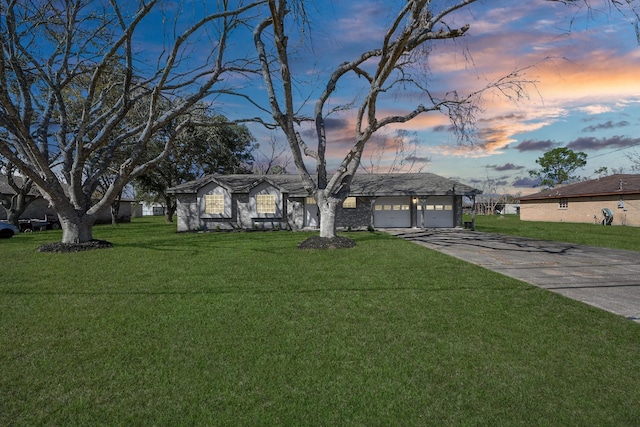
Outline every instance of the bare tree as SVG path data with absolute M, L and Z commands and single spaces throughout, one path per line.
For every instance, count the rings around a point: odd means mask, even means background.
M 640 1 L 636 0 L 605 0 L 605 4 L 610 4 L 612 8 L 613 8 L 624 15 L 630 15 L 634 21 L 634 26 L 637 40 L 640 45 Z M 590 0 L 548 0 L 546 1 L 562 3 L 570 5 L 583 5 L 591 10 L 591 5 Z
M 627 156 L 628 160 L 632 163 L 631 167 L 631 171 L 634 173 L 640 173 L 640 152 L 634 151 L 627 154 Z M 621 172 L 616 172 L 619 173 L 623 173 Z
M 33 180 L 16 175 L 15 167 L 0 157 L 0 171 L 4 171 L 7 181 L 7 185 L 13 190 L 13 194 L 0 194 L 0 205 L 5 209 L 7 217 L 7 221 L 19 228 L 19 219 L 26 209 L 28 205 L 39 197 L 37 190 L 33 188 Z
M 320 237 L 331 238 L 335 236 L 335 211 L 348 194 L 353 177 L 360 165 L 364 148 L 373 135 L 386 126 L 405 123 L 424 113 L 439 112 L 448 116 L 461 139 L 468 137 L 478 111 L 480 95 L 492 88 L 518 100 L 524 95 L 527 83 L 519 71 L 512 72 L 472 93 L 462 94 L 454 91 L 440 96 L 426 84 L 413 77 L 411 70 L 416 61 L 427 61 L 429 54 L 428 44 L 464 36 L 469 28 L 469 24 L 452 28 L 447 21 L 452 14 L 472 4 L 476 0 L 460 0 L 444 2 L 433 2 L 426 0 L 409 0 L 403 3 L 389 3 L 389 9 L 398 8 L 386 31 L 381 35 L 376 48 L 364 51 L 339 65 L 330 74 L 315 104 L 311 118 L 300 114 L 301 105 L 296 105 L 293 92 L 301 89 L 295 82 L 290 62 L 291 54 L 289 37 L 307 33 L 306 28 L 295 28 L 296 23 L 306 24 L 305 2 L 292 0 L 268 0 L 268 15 L 254 29 L 255 44 L 261 63 L 263 77 L 269 100 L 268 110 L 290 146 L 294 163 L 309 194 L 315 196 L 320 214 Z M 335 172 L 329 175 L 327 168 L 327 116 L 350 108 L 355 111 L 352 145 Z M 385 97 L 410 88 L 419 90 L 424 96 L 411 110 L 397 115 L 385 115 L 379 105 Z M 362 97 L 345 104 L 332 104 L 342 83 L 354 89 L 353 79 L 346 83 L 346 79 L 356 75 Z M 316 149 L 311 149 L 310 144 L 302 136 L 301 126 L 308 121 L 313 124 Z M 314 180 L 305 163 L 305 156 L 315 159 L 316 175 Z M 290 32 L 287 28 L 290 24 L 295 27 Z
M 418 157 L 418 152 L 419 142 L 416 133 L 401 129 L 396 131 L 395 138 L 371 141 L 372 148 L 367 165 L 362 161 L 360 167 L 367 173 L 404 173 L 421 172 L 425 165 L 431 161 L 431 159 Z M 393 151 L 393 156 L 391 160 L 388 164 L 384 164 L 383 159 L 388 156 L 389 151 Z M 416 164 L 421 164 L 421 166 L 416 168 Z
M 194 124 L 186 112 L 197 102 L 208 96 L 227 90 L 223 78 L 228 74 L 248 71 L 248 63 L 242 51 L 227 49 L 229 35 L 242 24 L 243 14 L 261 3 L 223 0 L 216 2 L 215 13 L 208 13 L 205 1 L 199 10 L 190 13 L 184 10 L 162 11 L 164 2 L 153 0 L 134 2 L 75 0 L 58 1 L 0 0 L 0 153 L 36 185 L 58 214 L 63 230 L 62 243 L 86 242 L 93 239 L 92 228 L 98 212 L 112 204 L 129 181 L 161 161 L 169 152 L 174 139 L 187 127 Z M 144 156 L 148 144 L 169 121 L 177 123 L 166 137 L 163 150 L 151 160 Z M 164 40 L 164 49 L 154 56 L 142 53 L 142 43 L 149 40 L 143 28 L 144 24 L 157 28 L 159 39 Z M 107 188 L 97 195 L 95 191 L 102 177 L 110 168 L 117 171 Z M 194 50 L 195 43 L 207 42 L 207 51 L 202 54 Z M 114 163 L 121 153 L 126 153 L 121 162 Z M 166 30 L 162 35 L 163 22 L 168 22 Z M 170 109 L 159 108 L 169 103 Z
M 499 207 L 505 204 L 507 196 L 502 185 L 505 183 L 499 178 L 491 177 L 487 175 L 484 181 L 479 186 L 482 193 L 476 196 L 476 209 L 479 214 L 484 215 L 491 215 L 495 214 Z
M 273 135 L 270 139 L 268 144 L 264 147 L 259 144 L 255 144 L 254 155 L 255 157 L 252 172 L 258 174 L 286 174 L 291 162 L 290 150 L 286 144 L 283 146 Z

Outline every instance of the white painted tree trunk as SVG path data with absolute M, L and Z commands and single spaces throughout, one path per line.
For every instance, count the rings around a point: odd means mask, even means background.
M 335 224 L 337 208 L 340 202 L 340 199 L 331 198 L 327 198 L 322 201 L 318 200 L 318 207 L 320 215 L 320 237 L 325 238 L 332 238 L 336 237 L 336 224 Z
M 84 243 L 93 240 L 92 232 L 92 228 L 95 221 L 93 217 L 89 218 L 85 217 L 79 218 L 65 218 L 60 216 L 61 227 L 63 232 L 62 243 Z
M 11 209 L 12 210 L 7 210 L 7 222 L 19 228 L 19 218 L 20 216 L 24 210 L 20 211 Z

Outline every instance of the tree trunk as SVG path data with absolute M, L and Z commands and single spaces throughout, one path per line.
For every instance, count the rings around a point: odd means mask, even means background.
M 24 209 L 20 212 L 12 209 L 13 210 L 7 210 L 7 222 L 19 228 L 19 218 L 22 213 Z
M 120 199 L 118 198 L 117 200 L 112 203 L 110 207 L 111 219 L 112 225 L 117 225 L 118 216 L 120 208 Z
M 62 243 L 70 244 L 73 243 L 84 243 L 93 240 L 92 229 L 95 219 L 93 216 L 86 217 L 88 216 L 69 218 L 59 216 L 60 221 L 63 233 L 62 238 Z
M 335 225 L 337 209 L 341 201 L 338 199 L 330 197 L 326 198 L 318 195 L 318 206 L 320 217 L 320 237 L 325 238 L 332 238 L 336 237 L 336 223 Z
M 176 207 L 174 206 L 167 206 L 165 209 L 165 222 L 168 223 L 173 223 L 173 215 L 174 217 L 176 211 Z
M 177 203 L 174 197 L 168 196 L 165 196 L 165 222 L 168 223 L 173 223 L 173 216 L 174 216 L 177 209 Z

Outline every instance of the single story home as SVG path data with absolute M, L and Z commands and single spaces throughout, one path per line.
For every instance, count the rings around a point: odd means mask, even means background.
M 168 189 L 169 194 L 175 194 L 177 199 L 177 231 L 237 229 L 279 229 L 298 230 L 319 227 L 318 208 L 315 199 L 307 193 L 299 175 L 208 175 L 199 179 Z M 453 227 L 462 226 L 462 197 L 473 197 L 481 191 L 469 186 L 429 173 L 387 174 L 370 174 L 362 173 L 354 177 L 349 195 L 337 212 L 336 226 L 343 229 L 394 228 L 417 227 L 422 228 Z
M 592 223 L 602 224 L 605 217 L 603 210 L 607 210 L 613 214 L 612 225 L 619 225 L 640 226 L 640 174 L 616 174 L 596 179 L 560 186 L 520 198 L 520 219 L 527 221 Z

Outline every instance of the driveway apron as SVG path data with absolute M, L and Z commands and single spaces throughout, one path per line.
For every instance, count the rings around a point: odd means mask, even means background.
M 523 281 L 616 314 L 640 323 L 640 253 L 632 251 L 618 250 L 486 233 L 457 229 L 386 229 L 385 232 L 443 253 Z

